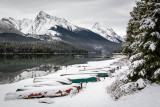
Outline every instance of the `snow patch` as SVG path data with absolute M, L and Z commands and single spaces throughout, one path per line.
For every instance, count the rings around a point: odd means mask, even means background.
M 140 58 L 142 55 L 142 53 L 138 53 L 136 54 L 131 56 L 130 59 L 132 61 L 137 58 Z
M 160 68 L 158 69 L 154 72 L 154 78 L 156 78 L 159 74 L 160 76 Z
M 142 60 L 137 60 L 131 63 L 131 67 L 133 68 L 137 68 L 139 66 L 143 65 L 145 61 L 146 60 L 140 59 Z
M 139 23 L 141 24 L 140 29 L 140 30 L 149 29 L 154 29 L 155 25 L 156 25 L 152 18 L 146 18 L 142 19 L 143 20 Z
M 122 96 L 123 96 L 127 95 L 132 94 L 139 91 L 140 90 L 146 87 L 146 82 L 142 79 L 140 79 L 135 82 L 130 82 L 126 83 L 122 80 L 118 79 L 116 81 L 111 84 L 111 85 L 107 87 L 107 91 L 111 96 L 114 100 L 116 100 L 120 98 Z
M 139 73 L 139 75 L 144 76 L 146 74 L 145 69 L 142 69 Z
M 134 83 L 136 84 L 138 88 L 142 88 L 146 87 L 146 85 L 145 81 L 141 78 L 139 79 Z
M 53 98 L 43 98 L 38 101 L 40 103 L 53 104 L 54 102 Z
M 149 47 L 149 49 L 153 52 L 154 52 L 156 48 L 155 43 L 151 43 Z
M 160 33 L 158 32 L 153 32 L 152 31 L 151 36 L 156 36 L 159 40 L 160 38 Z

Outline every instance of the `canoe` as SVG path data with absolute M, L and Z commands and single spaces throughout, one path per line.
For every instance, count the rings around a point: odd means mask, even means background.
M 50 86 L 55 86 L 64 85 L 62 83 L 55 81 L 45 81 L 43 82 L 38 82 L 31 84 L 23 86 L 26 87 L 37 87 Z
M 97 73 L 93 72 L 87 72 L 89 73 L 84 73 L 70 74 L 63 74 L 60 76 L 67 76 L 69 78 L 68 76 L 72 76 L 77 75 L 77 76 L 80 75 L 84 76 L 82 75 L 86 76 L 87 75 L 93 76 L 97 77 L 95 76 L 100 77 L 109 77 L 108 73 L 104 72 L 103 73 L 101 72 L 95 72 Z
M 108 71 L 91 71 L 93 72 L 89 71 L 91 72 L 80 73 L 82 72 L 78 73 L 70 74 L 62 74 L 59 76 L 65 76 L 78 75 L 89 75 L 90 73 L 90 75 L 94 74 L 92 75 L 101 74 L 106 74 L 110 72 Z
M 35 83 L 40 82 L 50 82 L 48 81 L 53 82 L 58 82 L 64 85 L 68 85 L 72 84 L 71 81 L 68 80 L 68 79 L 54 78 L 34 78 L 33 82 Z
M 56 86 L 52 86 L 48 87 L 50 86 L 36 88 L 34 87 L 33 89 L 33 87 L 29 89 L 25 88 L 22 88 L 22 90 L 20 90 L 14 93 L 10 93 L 6 94 L 5 99 L 6 100 L 22 99 L 36 98 L 47 97 L 54 97 L 65 96 L 69 94 L 76 93 L 78 93 L 80 88 L 81 87 L 77 84 L 78 85 L 68 85 Z M 23 90 L 24 89 L 26 90 Z
M 100 77 L 109 77 L 107 73 L 99 73 L 95 76 Z
M 79 86 L 81 85 L 78 84 L 74 84 L 70 85 L 66 85 L 52 86 L 48 86 L 36 87 L 32 86 L 19 88 L 15 91 L 17 92 L 22 91 L 35 90 L 48 89 L 59 89 L 60 87 L 60 89 L 65 87 L 69 87 L 76 86 L 80 88 Z
M 85 83 L 90 82 L 96 82 L 101 80 L 97 77 L 88 77 L 90 78 L 85 78 L 75 79 L 71 79 L 69 80 L 73 82 L 71 83 L 80 83 L 87 82 Z

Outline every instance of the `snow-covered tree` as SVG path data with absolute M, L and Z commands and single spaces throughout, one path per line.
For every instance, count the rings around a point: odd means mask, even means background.
M 127 31 L 127 36 L 125 48 L 127 51 L 123 51 L 126 53 L 132 56 L 130 57 L 131 61 L 131 72 L 129 75 L 129 79 L 132 81 L 136 81 L 141 78 L 149 80 L 153 82 L 155 82 L 160 81 L 160 0 L 141 0 L 139 3 L 138 1 L 136 7 L 134 7 L 133 11 L 130 13 L 132 18 L 130 20 L 128 24 Z
M 130 13 L 130 14 L 132 18 L 129 20 L 127 30 L 127 37 L 125 42 L 124 49 L 123 51 L 128 54 L 130 55 L 136 52 L 137 49 L 136 46 L 137 45 L 139 40 L 136 38 L 137 34 L 139 33 L 139 29 L 141 17 L 141 13 L 142 15 L 144 11 L 144 8 L 140 8 L 144 6 L 144 3 L 142 2 L 137 2 L 136 4 L 138 5 L 132 9 L 134 10 L 131 12 Z

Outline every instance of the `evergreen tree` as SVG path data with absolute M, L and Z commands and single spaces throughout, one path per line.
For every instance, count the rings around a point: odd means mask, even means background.
M 138 39 L 137 41 L 136 37 L 138 33 L 139 29 L 138 29 L 140 25 L 140 21 L 141 19 L 140 14 L 142 14 L 143 10 L 143 8 L 140 8 L 145 4 L 142 2 L 137 2 L 136 4 L 138 5 L 132 9 L 134 10 L 131 12 L 130 13 L 130 14 L 132 18 L 129 20 L 127 30 L 127 34 L 126 43 L 125 41 L 123 52 L 129 55 L 129 56 L 134 53 L 135 53 L 137 49 L 136 46 L 138 43 Z M 134 41 L 136 40 L 137 42 Z
M 123 46 L 125 47 L 125 53 L 133 55 L 130 58 L 132 62 L 131 65 L 132 71 L 129 75 L 129 79 L 132 81 L 136 81 L 140 78 L 146 79 L 151 81 L 153 82 L 160 81 L 160 0 L 142 0 L 139 2 L 137 2 L 137 6 L 135 7 L 131 13 L 131 18 L 128 24 L 127 31 L 127 37 L 126 41 L 127 45 Z

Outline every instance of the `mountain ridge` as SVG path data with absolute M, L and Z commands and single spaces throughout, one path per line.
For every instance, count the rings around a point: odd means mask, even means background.
M 16 29 L 23 34 L 25 34 L 22 36 L 31 37 L 44 41 L 51 41 L 60 40 L 68 42 L 81 48 L 87 49 L 90 50 L 95 50 L 97 51 L 106 49 L 112 51 L 114 48 L 119 47 L 120 47 L 121 44 L 116 43 L 112 41 L 110 41 L 106 39 L 97 33 L 94 32 L 88 29 L 79 27 L 72 24 L 66 20 L 62 18 L 59 18 L 55 16 L 52 16 L 42 11 L 40 11 L 34 20 L 26 19 L 21 20 L 17 20 L 13 18 L 9 17 L 10 18 L 2 18 L 2 21 L 9 24 L 11 26 Z

